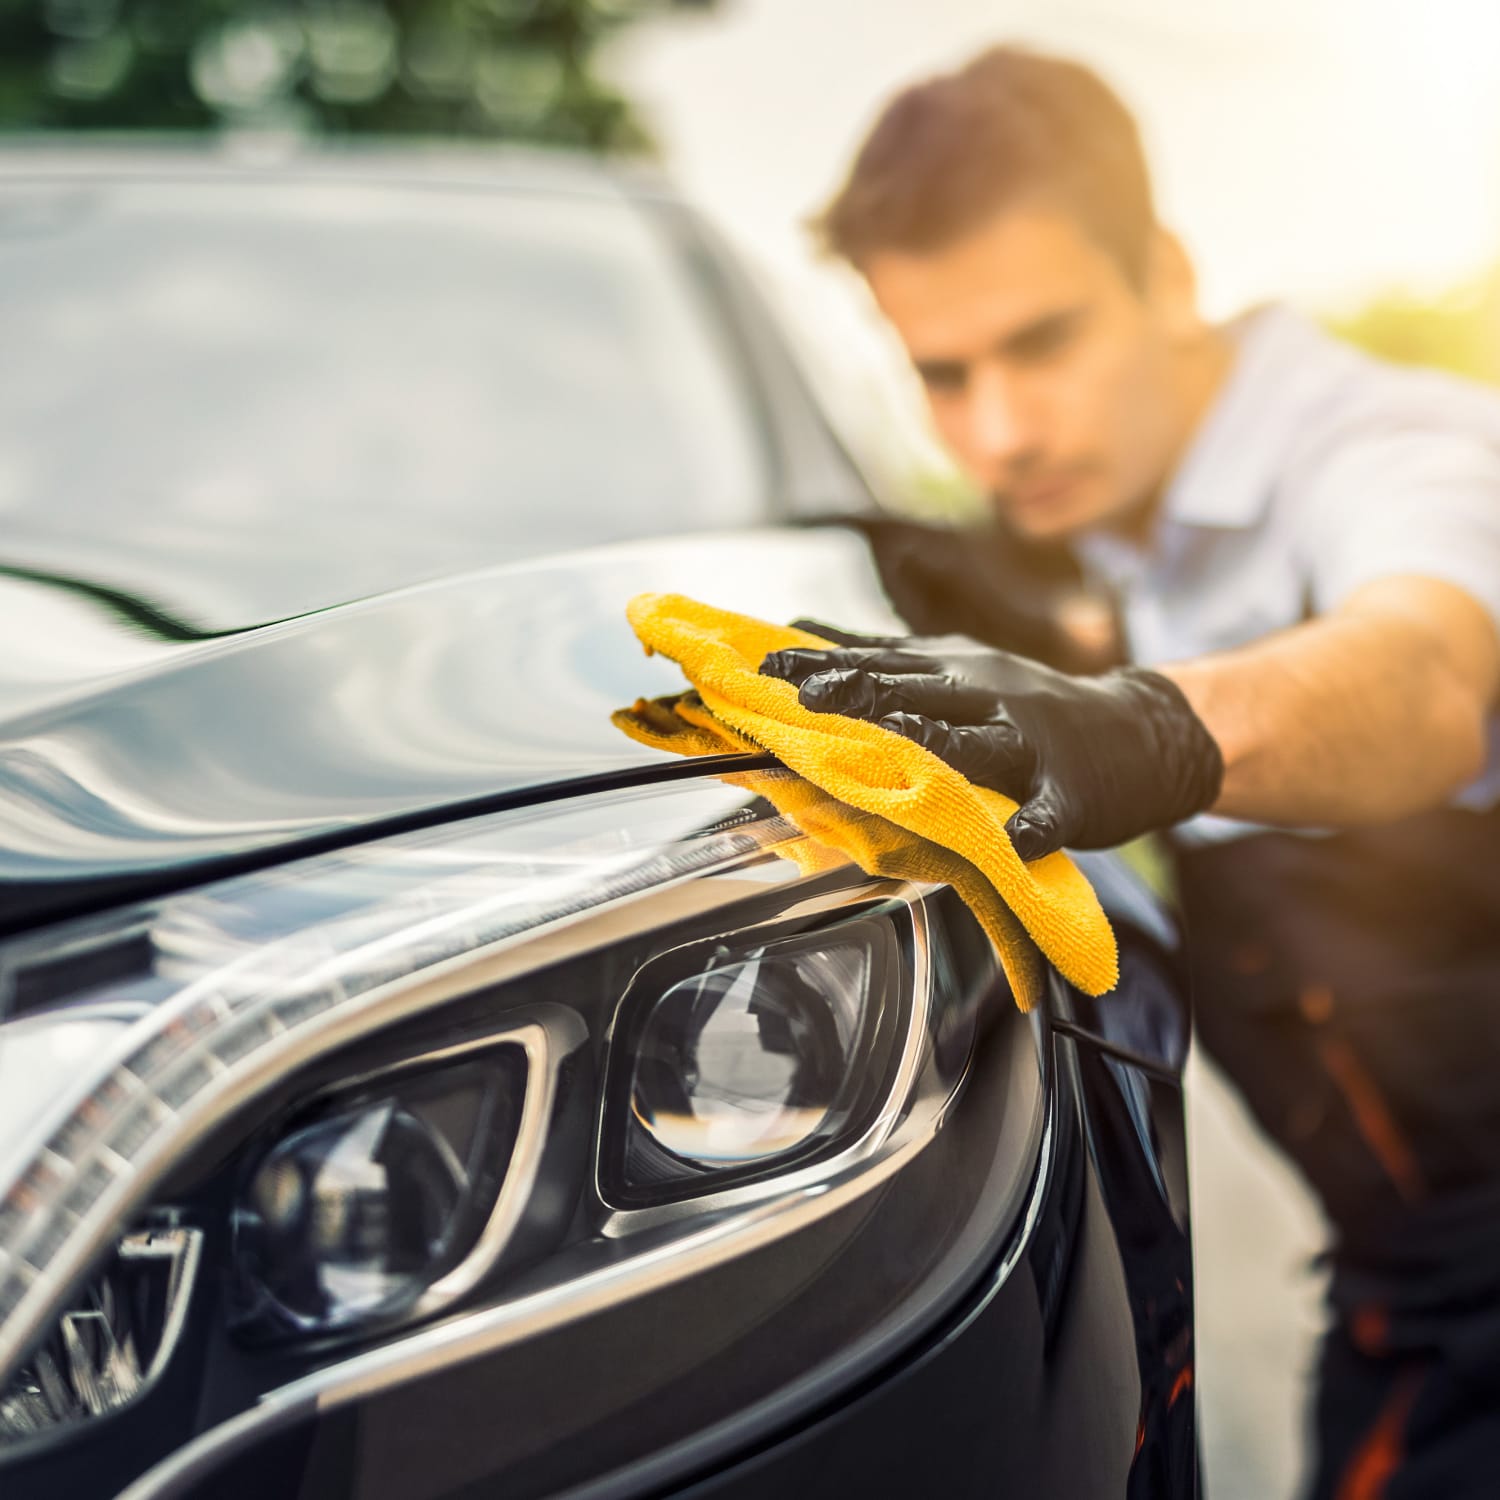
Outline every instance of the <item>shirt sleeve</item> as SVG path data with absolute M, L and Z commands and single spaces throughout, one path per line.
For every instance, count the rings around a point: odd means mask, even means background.
M 1313 478 L 1301 505 L 1311 603 L 1316 613 L 1331 611 L 1362 585 L 1392 576 L 1421 574 L 1459 586 L 1486 609 L 1500 632 L 1500 446 L 1474 434 L 1413 428 L 1363 437 L 1343 443 Z

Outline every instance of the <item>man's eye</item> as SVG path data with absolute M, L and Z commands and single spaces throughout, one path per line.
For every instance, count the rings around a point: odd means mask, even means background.
M 918 362 L 917 367 L 918 373 L 928 391 L 934 394 L 955 394 L 963 390 L 966 383 L 967 373 L 963 364 L 944 362 Z
M 1080 329 L 1080 319 L 1070 318 L 1047 323 L 1031 330 L 1013 342 L 1010 351 L 1014 358 L 1027 362 L 1041 362 L 1063 352 L 1076 338 Z

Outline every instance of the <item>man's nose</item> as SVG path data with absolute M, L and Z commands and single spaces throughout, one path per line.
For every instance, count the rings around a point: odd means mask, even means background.
M 989 467 L 1011 468 L 1026 461 L 1039 446 L 1039 434 L 1035 415 L 1023 384 L 1014 373 L 995 363 L 984 363 L 971 372 L 969 421 L 971 445 Z

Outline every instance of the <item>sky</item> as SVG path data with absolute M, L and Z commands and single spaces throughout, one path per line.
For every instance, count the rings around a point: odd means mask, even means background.
M 716 8 L 683 12 L 627 29 L 604 62 L 655 129 L 669 174 L 743 249 L 810 337 L 805 351 L 816 366 L 830 348 L 860 377 L 822 382 L 866 433 L 891 422 L 892 465 L 900 468 L 913 441 L 926 447 L 913 388 L 891 339 L 855 279 L 814 260 L 801 225 L 832 193 L 885 100 L 909 80 L 954 66 L 996 40 L 1018 41 L 1077 57 L 1102 71 L 1141 121 L 1162 218 L 1182 235 L 1197 264 L 1204 307 L 1217 318 L 1276 297 L 1318 312 L 1345 312 L 1386 289 L 1435 294 L 1500 260 L 1500 0 L 1030 0 L 720 0 Z

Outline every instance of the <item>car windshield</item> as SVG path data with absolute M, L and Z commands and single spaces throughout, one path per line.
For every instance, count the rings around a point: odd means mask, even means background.
M 90 181 L 46 186 L 14 181 L 0 191 L 0 525 L 0 561 L 41 567 L 62 556 L 70 570 L 171 601 L 189 571 L 245 595 L 236 616 L 287 613 L 453 569 L 635 536 L 754 522 L 767 496 L 763 443 L 719 321 L 655 222 L 627 199 L 602 192 L 488 191 L 336 181 Z

